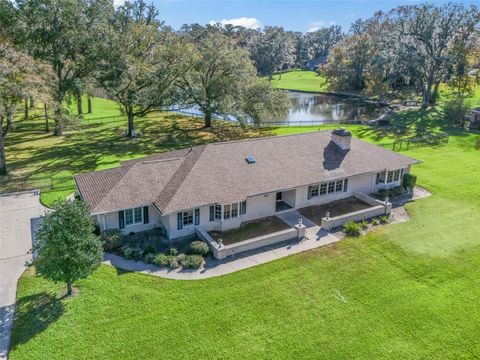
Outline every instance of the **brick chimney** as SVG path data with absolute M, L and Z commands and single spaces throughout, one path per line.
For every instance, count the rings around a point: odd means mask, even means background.
M 347 130 L 343 128 L 339 128 L 332 131 L 331 135 L 331 139 L 341 150 L 346 151 L 350 150 L 351 140 L 352 136 L 350 132 Z

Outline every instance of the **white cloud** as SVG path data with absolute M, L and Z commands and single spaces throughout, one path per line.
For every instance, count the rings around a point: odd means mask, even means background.
M 306 32 L 314 32 L 319 30 L 322 28 L 331 27 L 329 26 L 335 25 L 335 22 L 333 21 L 327 21 L 321 20 L 319 21 L 313 21 L 310 23 L 310 27 L 308 31 Z
M 227 25 L 225 24 L 230 24 L 234 26 L 240 26 L 251 29 L 260 29 L 262 26 L 261 22 L 257 19 L 255 18 L 239 17 L 241 18 L 223 19 L 219 21 L 213 20 L 212 19 L 209 23 L 210 25 L 214 25 L 218 23 L 219 23 L 223 26 Z
M 124 5 L 125 1 L 126 0 L 115 0 L 113 1 L 114 7 L 118 7 L 122 5 Z

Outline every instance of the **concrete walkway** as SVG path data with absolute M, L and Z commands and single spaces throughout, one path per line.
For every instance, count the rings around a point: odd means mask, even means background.
M 108 264 L 121 269 L 129 271 L 134 271 L 164 278 L 180 280 L 194 280 L 203 279 L 220 276 L 282 258 L 291 255 L 316 248 L 339 241 L 340 239 L 325 231 L 320 229 L 314 224 L 318 229 L 311 227 L 306 230 L 311 232 L 309 237 L 299 242 L 296 240 L 292 240 L 250 251 L 223 260 L 217 260 L 212 258 L 208 258 L 204 267 L 197 270 L 177 270 L 161 269 L 154 265 L 128 260 L 114 254 L 106 253 L 104 257 L 104 263 Z M 299 222 L 297 217 L 295 223 Z
M 10 342 L 12 322 L 13 321 L 16 293 L 17 281 L 25 269 L 25 262 L 32 258 L 29 252 L 32 246 L 33 236 L 38 222 L 38 218 L 45 213 L 46 208 L 39 203 L 39 191 L 29 191 L 20 193 L 0 194 L 0 359 L 6 359 Z

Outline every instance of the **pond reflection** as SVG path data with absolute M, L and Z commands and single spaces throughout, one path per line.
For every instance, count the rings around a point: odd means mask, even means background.
M 265 122 L 296 122 L 300 123 L 305 122 L 318 124 L 324 122 L 343 122 L 367 120 L 378 118 L 383 112 L 383 107 L 360 98 L 334 95 L 320 94 L 315 94 L 296 92 L 289 92 L 288 95 L 291 102 L 291 106 L 287 115 L 283 117 L 266 119 Z

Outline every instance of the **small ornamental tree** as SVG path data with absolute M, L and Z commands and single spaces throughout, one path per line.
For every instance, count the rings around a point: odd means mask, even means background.
M 67 286 L 67 295 L 71 295 L 73 282 L 88 276 L 99 266 L 102 260 L 102 243 L 99 237 L 94 234 L 94 222 L 85 205 L 79 201 L 69 202 L 63 201 L 54 204 L 54 210 L 43 217 L 36 235 L 36 240 L 33 247 L 34 257 L 33 264 L 40 275 L 55 282 L 65 282 Z
M 403 184 L 404 188 L 408 190 L 408 191 L 412 191 L 416 184 L 417 178 L 415 175 L 408 173 L 403 176 Z

